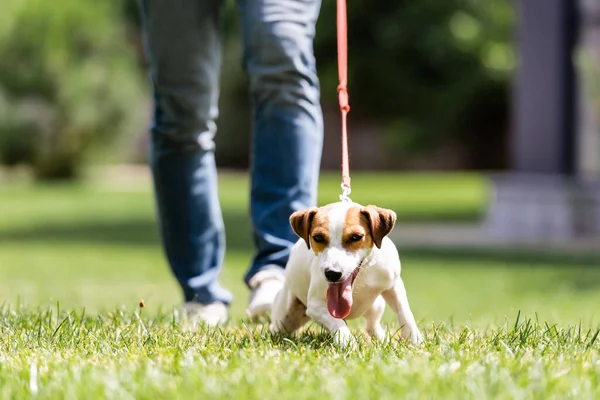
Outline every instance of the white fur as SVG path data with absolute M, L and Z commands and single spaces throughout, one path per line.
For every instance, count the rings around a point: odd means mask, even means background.
M 366 331 L 372 337 L 382 339 L 385 335 L 380 323 L 386 302 L 396 314 L 401 328 L 401 336 L 415 344 L 423 341 L 410 308 L 403 282 L 400 276 L 401 268 L 399 256 L 395 245 L 388 237 L 384 238 L 380 249 L 373 245 L 371 249 L 362 249 L 356 252 L 351 252 L 342 247 L 342 234 L 348 208 L 357 204 L 340 202 L 335 204 L 328 213 L 330 242 L 327 248 L 318 255 L 308 248 L 304 240 L 300 238 L 292 249 L 286 268 L 286 277 L 283 288 L 276 297 L 271 310 L 271 330 L 275 332 L 281 331 L 292 333 L 311 319 L 325 328 L 333 335 L 336 342 L 342 345 L 352 344 L 353 337 L 345 321 L 331 316 L 328 311 L 326 302 L 327 284 L 324 275 L 325 268 L 333 268 L 341 272 L 346 280 L 362 260 L 361 268 L 353 285 L 353 304 L 347 320 L 364 317 L 366 321 Z

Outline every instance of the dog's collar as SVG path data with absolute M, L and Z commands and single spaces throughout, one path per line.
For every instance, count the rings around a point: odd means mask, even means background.
M 362 259 L 358 265 L 354 270 L 352 273 L 352 284 L 358 275 L 365 260 L 368 256 L 366 256 L 366 257 Z
M 367 259 L 368 259 L 372 256 L 373 252 L 373 249 L 370 249 L 370 250 L 362 260 L 361 260 L 356 268 L 360 270 L 360 269 L 363 265 Z
M 364 262 L 371 257 L 373 253 L 373 249 L 371 249 L 367 255 L 358 263 L 358 265 L 353 272 L 352 275 L 354 275 L 353 280 L 357 278 L 356 277 L 360 271 L 363 266 Z
M 360 262 L 356 268 L 356 269 L 360 270 L 360 269 L 362 266 L 365 260 L 368 256 L 364 258 L 360 261 Z

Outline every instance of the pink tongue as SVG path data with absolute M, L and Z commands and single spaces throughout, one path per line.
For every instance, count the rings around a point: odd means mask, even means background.
M 352 275 L 346 281 L 339 283 L 331 284 L 333 283 L 328 284 L 327 295 L 327 305 L 329 313 L 335 318 L 342 319 L 346 318 L 350 312 L 353 300 L 352 295 Z

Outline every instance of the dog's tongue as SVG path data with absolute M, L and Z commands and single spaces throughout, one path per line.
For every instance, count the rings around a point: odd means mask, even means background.
M 328 284 L 327 295 L 327 305 L 329 313 L 335 318 L 342 319 L 346 318 L 350 312 L 353 300 L 352 295 L 352 276 L 343 282 L 332 284 L 333 283 Z

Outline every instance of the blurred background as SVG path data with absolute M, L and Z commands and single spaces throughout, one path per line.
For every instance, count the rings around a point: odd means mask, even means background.
M 600 299 L 600 5 L 596 0 L 494 0 L 348 1 L 349 85 L 350 100 L 349 131 L 353 200 L 393 208 L 400 218 L 392 236 L 401 250 L 408 289 L 418 320 L 493 323 L 516 317 L 518 311 L 556 321 L 597 323 L 596 305 Z M 162 255 L 156 227 L 153 197 L 146 164 L 151 101 L 136 0 L 3 0 L 0 25 L 0 304 L 34 306 L 53 304 L 96 310 L 135 306 L 142 297 L 151 310 L 169 311 L 181 298 Z M 240 279 L 250 260 L 252 246 L 247 208 L 250 116 L 247 88 L 242 69 L 239 23 L 234 2 L 226 2 L 217 156 L 228 245 L 223 282 L 235 291 L 234 319 L 242 317 L 248 293 Z M 340 176 L 339 122 L 335 12 L 335 2 L 323 2 L 315 44 L 325 120 L 325 142 L 319 200 L 321 204 L 338 200 Z

